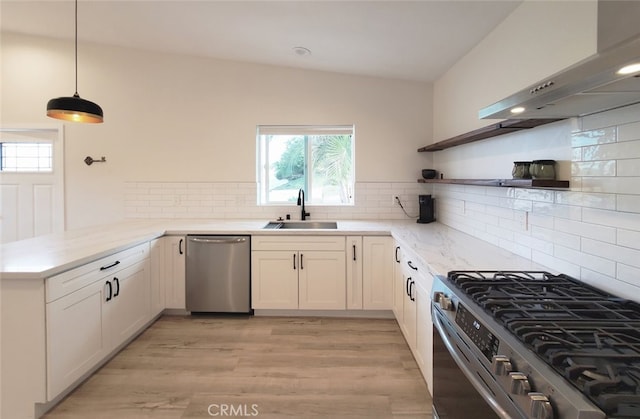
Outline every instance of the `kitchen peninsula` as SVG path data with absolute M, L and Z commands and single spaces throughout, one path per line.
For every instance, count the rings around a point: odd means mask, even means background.
M 182 236 L 188 234 L 248 234 L 254 236 L 276 235 L 389 236 L 421 266 L 425 267 L 429 277 L 455 269 L 536 269 L 540 267 L 521 257 L 438 223 L 423 225 L 410 221 L 339 221 L 336 230 L 305 230 L 271 231 L 262 229 L 267 220 L 138 220 L 65 232 L 8 244 L 2 247 L 2 391 L 2 416 L 20 418 L 37 417 L 57 403 L 83 379 L 123 347 L 162 313 L 166 307 L 157 288 L 166 286 L 160 279 L 151 243 L 164 236 Z M 143 279 L 146 289 L 133 288 L 129 294 L 144 299 L 144 304 L 132 302 L 131 318 L 122 320 L 116 315 L 114 322 L 123 321 L 121 329 L 106 328 L 103 333 L 113 337 L 109 344 L 101 342 L 89 355 L 90 361 L 85 371 L 72 371 L 61 375 L 51 351 L 62 355 L 62 365 L 69 355 L 54 344 L 72 342 L 73 336 L 52 336 L 50 328 L 56 325 L 48 316 L 53 316 L 52 304 L 79 280 L 86 277 L 88 268 L 108 267 L 120 261 L 117 285 L 125 293 L 127 277 Z M 103 280 L 92 276 L 77 292 L 85 292 L 86 302 L 104 289 Z M 93 326 L 83 315 L 76 327 L 90 334 Z M 96 282 L 98 291 L 89 292 Z M 351 315 L 348 311 L 339 311 L 340 315 Z M 23 313 L 19 318 L 10 314 Z

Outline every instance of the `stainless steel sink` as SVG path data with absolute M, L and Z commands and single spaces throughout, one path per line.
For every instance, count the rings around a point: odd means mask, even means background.
M 262 228 L 265 229 L 337 229 L 337 222 L 333 221 L 286 221 L 280 222 L 276 221 L 274 222 L 270 222 Z

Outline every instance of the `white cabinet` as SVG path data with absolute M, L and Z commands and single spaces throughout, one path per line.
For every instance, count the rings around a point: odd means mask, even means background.
M 354 310 L 391 310 L 393 301 L 393 262 L 391 256 L 391 252 L 393 241 L 390 236 L 346 236 L 347 275 L 347 309 Z
M 389 236 L 364 236 L 362 246 L 363 251 L 362 258 L 363 287 L 362 291 L 363 295 L 363 309 L 368 310 L 388 310 L 392 309 L 393 303 L 393 263 L 392 259 L 393 239 Z
M 396 320 L 402 328 L 403 323 L 404 301 L 405 296 L 404 287 L 404 280 L 401 257 L 402 257 L 402 247 L 396 242 L 394 251 L 393 270 L 393 310 Z
M 318 310 L 327 309 L 346 309 L 345 251 L 300 251 L 298 275 L 299 285 L 298 309 L 314 309 Z
M 345 240 L 344 236 L 252 236 L 252 268 L 251 272 L 252 292 L 252 309 L 314 309 L 319 310 L 346 309 L 346 283 Z
M 430 291 L 432 283 L 431 274 L 424 275 L 420 274 L 419 279 L 416 283 L 416 300 L 417 310 L 416 333 L 416 348 L 415 355 L 417 363 L 427 384 L 429 390 L 433 395 L 433 378 L 432 374 L 433 368 L 432 364 L 433 360 L 433 327 L 431 313 L 431 304 Z
M 185 251 L 186 241 L 184 236 L 166 236 L 160 239 L 163 241 L 164 251 L 165 299 L 165 307 L 169 309 L 186 309 L 186 258 Z
M 361 310 L 363 307 L 363 266 L 362 257 L 363 253 L 362 248 L 362 236 L 346 236 L 346 252 L 347 256 L 346 265 L 346 291 L 347 299 L 346 308 L 350 310 Z
M 150 241 L 150 253 L 149 258 L 150 262 L 151 302 L 151 316 L 154 317 L 162 313 L 165 307 L 165 292 L 164 247 L 164 240 L 161 238 Z
M 405 259 L 403 265 L 404 291 L 405 292 L 403 304 L 403 321 L 405 338 L 411 349 L 415 354 L 416 344 L 417 307 L 416 279 L 417 274 L 411 266 L 413 266 L 411 259 Z
M 103 321 L 105 328 L 105 335 L 108 339 L 110 352 L 131 337 L 151 319 L 150 312 L 150 283 L 149 260 L 144 260 L 111 275 L 111 288 L 106 290 L 103 309 Z
M 433 358 L 433 328 L 431 314 L 431 303 L 430 292 L 432 284 L 432 275 L 427 269 L 410 250 L 406 250 L 396 243 L 394 254 L 395 259 L 394 280 L 394 297 L 393 308 L 396 319 L 431 392 L 433 388 L 432 366 Z
M 257 309 L 298 309 L 298 271 L 294 266 L 297 262 L 297 253 L 290 251 L 252 251 L 251 257 L 252 295 L 252 308 Z
M 46 308 L 47 326 L 47 399 L 51 400 L 75 381 L 81 377 L 108 354 L 107 340 L 103 334 L 102 313 L 103 307 L 105 282 L 99 281 L 48 304 Z
M 146 243 L 76 268 L 46 280 L 46 317 L 47 399 L 51 400 L 89 371 L 103 359 L 148 323 L 151 318 L 150 275 L 148 255 L 150 246 Z

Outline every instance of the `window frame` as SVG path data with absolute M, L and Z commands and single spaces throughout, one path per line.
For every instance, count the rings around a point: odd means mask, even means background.
M 256 164 L 257 206 L 294 206 L 297 202 L 285 201 L 274 201 L 269 199 L 270 186 L 269 165 L 267 164 L 270 160 L 270 148 L 267 144 L 269 135 L 287 135 L 303 137 L 304 145 L 304 178 L 305 204 L 321 206 L 355 206 L 355 125 L 257 125 L 256 130 Z M 313 144 L 309 137 L 322 135 L 349 135 L 351 139 L 351 175 L 349 181 L 349 201 L 344 203 L 333 203 L 314 202 L 314 193 L 312 188 L 314 175 L 312 153 Z

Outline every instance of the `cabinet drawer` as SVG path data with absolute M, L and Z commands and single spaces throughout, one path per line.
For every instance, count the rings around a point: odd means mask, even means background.
M 329 251 L 333 250 L 340 251 L 345 251 L 345 236 L 276 236 L 272 235 L 266 236 L 257 236 L 253 235 L 251 241 L 252 250 L 310 250 Z
M 46 302 L 48 303 L 60 298 L 84 287 L 100 279 L 105 276 L 119 271 L 147 258 L 149 254 L 149 243 L 145 243 L 83 265 L 47 279 L 46 282 Z

